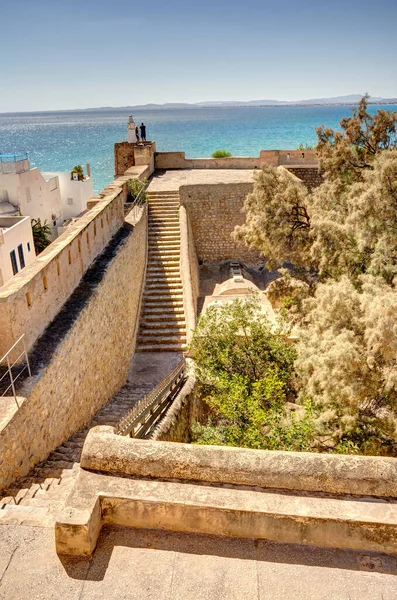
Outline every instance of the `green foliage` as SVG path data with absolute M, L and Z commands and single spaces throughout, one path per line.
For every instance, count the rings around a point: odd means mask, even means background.
M 42 252 L 51 242 L 49 238 L 52 232 L 50 227 L 45 221 L 43 225 L 40 220 L 32 219 L 31 223 L 34 243 L 36 255 Z
M 314 146 L 310 145 L 306 143 L 304 144 L 300 143 L 298 147 L 297 146 L 297 150 L 301 151 L 310 150 L 314 150 Z
M 147 202 L 148 198 L 148 194 L 146 190 L 147 180 L 142 181 L 136 178 L 128 180 L 128 202 L 136 202 L 139 204 L 143 204 Z
M 81 181 L 85 179 L 84 174 L 84 170 L 82 166 L 81 165 L 77 165 L 72 169 L 71 174 L 71 179 L 73 179 L 73 174 L 75 174 L 75 172 L 78 176 L 78 180 Z
M 231 153 L 225 150 L 218 150 L 213 153 L 212 154 L 212 158 L 224 158 L 231 157 L 232 155 Z
M 237 300 L 221 307 L 209 307 L 201 318 L 193 335 L 190 349 L 196 361 L 196 373 L 205 401 L 212 410 L 211 417 L 206 425 L 195 424 L 194 433 L 198 444 L 216 444 L 256 448 L 304 450 L 312 445 L 312 406 L 307 403 L 300 406 L 294 404 L 294 391 L 293 387 L 295 350 L 285 339 L 287 333 L 282 324 L 272 325 L 263 314 L 255 298 L 244 302 Z

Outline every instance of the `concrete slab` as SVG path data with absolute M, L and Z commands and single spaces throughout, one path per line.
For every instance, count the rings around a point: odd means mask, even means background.
M 89 600 L 102 598 L 108 600 L 134 599 L 145 600 L 221 600 L 225 599 L 302 600 L 395 600 L 397 596 L 397 559 L 386 555 L 318 549 L 314 547 L 222 538 L 209 536 L 105 527 L 95 554 L 89 559 L 58 557 L 54 550 L 53 532 L 49 529 L 14 526 L 0 526 L 0 555 L 7 563 L 7 568 L 0 571 L 0 600 Z

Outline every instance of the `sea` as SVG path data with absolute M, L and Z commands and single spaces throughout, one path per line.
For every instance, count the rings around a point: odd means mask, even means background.
M 140 110 L 133 114 L 136 124 L 144 122 L 147 129 L 147 139 L 156 141 L 157 151 L 183 151 L 188 158 L 208 157 L 218 149 L 227 150 L 235 156 L 258 156 L 261 149 L 295 149 L 301 144 L 315 145 L 316 141 L 315 128 L 321 125 L 338 129 L 341 118 L 352 115 L 352 106 L 282 106 L 278 107 L 235 107 Z M 31 166 L 36 166 L 42 171 L 69 171 L 76 165 L 90 163 L 95 192 L 100 192 L 114 177 L 113 144 L 127 139 L 127 122 L 131 109 L 96 110 L 0 114 L 0 153 L 28 152 Z M 371 105 L 368 112 L 375 113 L 377 109 L 397 110 L 397 105 Z

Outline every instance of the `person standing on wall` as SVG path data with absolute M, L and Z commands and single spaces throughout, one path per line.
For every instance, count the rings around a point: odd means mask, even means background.
M 146 127 L 144 123 L 142 122 L 140 127 L 141 139 L 142 142 L 146 142 Z
M 139 130 L 137 125 L 135 128 L 135 133 L 137 141 L 138 144 L 140 140 L 139 135 Z

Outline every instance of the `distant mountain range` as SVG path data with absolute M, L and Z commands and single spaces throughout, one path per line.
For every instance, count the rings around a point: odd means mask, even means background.
M 207 101 L 195 103 L 173 103 L 157 104 L 153 103 L 140 105 L 117 107 L 103 107 L 96 109 L 84 109 L 87 110 L 99 110 L 103 111 L 126 110 L 151 110 L 200 108 L 255 107 L 272 106 L 276 107 L 281 106 L 301 106 L 342 105 L 357 104 L 364 94 L 350 94 L 352 95 L 294 101 L 283 101 L 267 99 L 248 101 Z M 376 104 L 397 104 L 397 98 L 370 97 L 369 103 Z

